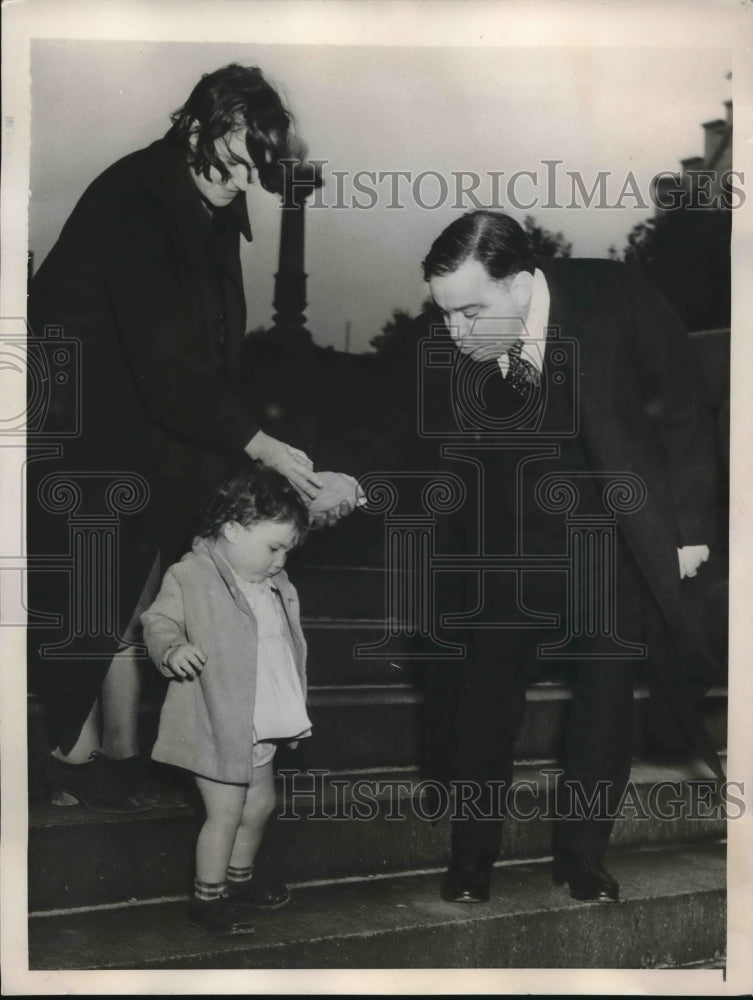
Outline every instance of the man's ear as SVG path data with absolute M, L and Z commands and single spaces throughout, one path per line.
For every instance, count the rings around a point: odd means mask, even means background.
M 513 303 L 520 315 L 525 317 L 527 314 L 532 294 L 533 284 L 533 274 L 527 271 L 520 271 L 512 278 L 511 295 Z

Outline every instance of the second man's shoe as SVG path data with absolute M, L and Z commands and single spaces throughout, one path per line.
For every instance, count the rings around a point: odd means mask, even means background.
M 444 875 L 440 893 L 442 899 L 449 902 L 466 903 L 481 903 L 488 902 L 490 898 L 491 867 L 487 865 L 461 863 L 457 865 L 453 864 Z
M 580 900 L 619 901 L 619 884 L 603 867 L 599 858 L 592 856 L 561 856 L 554 859 L 552 872 L 554 881 L 558 884 L 568 883 L 571 897 Z
M 289 889 L 283 883 L 267 882 L 255 875 L 250 880 L 238 883 L 228 882 L 227 887 L 230 900 L 234 906 L 258 909 L 274 909 L 285 905 L 291 898 Z

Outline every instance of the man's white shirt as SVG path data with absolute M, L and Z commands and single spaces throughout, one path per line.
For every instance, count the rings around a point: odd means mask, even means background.
M 531 298 L 527 317 L 521 328 L 520 335 L 523 342 L 521 350 L 521 358 L 530 362 L 539 373 L 543 373 L 543 366 L 545 342 L 545 333 L 549 319 L 550 297 L 548 286 L 545 277 L 540 269 L 536 269 L 533 278 Z M 510 362 L 506 352 L 496 360 L 503 375 L 506 379 Z

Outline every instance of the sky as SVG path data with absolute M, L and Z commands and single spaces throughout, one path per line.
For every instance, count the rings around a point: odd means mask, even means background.
M 38 267 L 85 186 L 112 161 L 160 136 L 200 75 L 235 60 L 259 66 L 284 94 L 312 157 L 323 161 L 324 184 L 318 204 L 307 210 L 308 325 L 318 343 L 342 349 L 350 322 L 352 351 L 366 350 L 396 307 L 415 313 L 426 296 L 419 265 L 436 235 L 454 218 L 476 205 L 457 188 L 460 173 L 479 176 L 475 196 L 479 202 L 508 210 L 519 220 L 532 213 L 543 226 L 564 232 L 576 256 L 605 256 L 611 244 L 621 249 L 631 228 L 654 214 L 649 202 L 650 180 L 658 171 L 678 171 L 680 159 L 703 152 L 702 122 L 725 116 L 724 100 L 732 97 L 731 52 L 725 47 L 645 48 L 511 45 L 482 47 L 265 44 L 64 39 L 41 39 L 31 46 L 31 144 L 29 242 Z M 248 194 L 255 242 L 242 250 L 250 328 L 270 324 L 280 216 L 278 200 L 257 187 Z M 605 201 L 613 206 L 627 182 L 637 195 L 623 195 L 620 207 L 584 207 L 583 196 L 572 197 L 569 172 L 578 172 L 589 191 L 602 170 L 608 172 Z M 358 171 L 387 172 L 386 179 L 361 174 L 361 183 L 375 194 L 359 193 L 355 186 Z M 390 178 L 397 170 L 410 172 L 410 178 Z M 518 177 L 511 189 L 510 179 L 518 171 L 534 171 Z

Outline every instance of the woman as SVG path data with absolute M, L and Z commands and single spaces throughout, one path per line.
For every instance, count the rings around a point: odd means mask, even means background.
M 117 518 L 116 597 L 99 570 L 103 556 L 91 552 L 83 578 L 69 582 L 64 574 L 40 570 L 29 574 L 29 615 L 73 610 L 73 597 L 87 608 L 83 621 L 62 644 L 59 633 L 30 629 L 30 671 L 43 704 L 52 747 L 46 778 L 55 803 L 81 802 L 98 811 L 130 812 L 149 807 L 137 787 L 143 766 L 135 739 L 140 682 L 135 644 L 139 614 L 153 600 L 159 581 L 159 555 L 169 565 L 185 541 L 192 513 L 204 503 L 231 465 L 248 456 L 275 468 L 310 498 L 321 486 L 307 455 L 263 433 L 237 389 L 236 375 L 246 316 L 239 251 L 241 234 L 251 240 L 245 193 L 255 179 L 270 193 L 282 190 L 282 159 L 289 154 L 291 118 L 279 96 L 258 69 L 231 65 L 201 77 L 165 137 L 109 166 L 86 190 L 32 282 L 28 301 L 31 337 L 46 337 L 52 327 L 80 343 L 80 376 L 68 397 L 59 386 L 52 395 L 43 434 L 48 441 L 60 432 L 58 455 L 30 456 L 27 486 L 30 566 L 35 558 L 68 553 L 70 525 L 87 517 L 94 526 Z M 67 518 L 60 514 L 60 490 L 77 498 Z M 76 407 L 80 407 L 80 434 L 63 437 Z M 114 602 L 116 623 L 108 629 L 108 602 Z M 102 703 L 102 741 L 97 726 L 97 699 Z

